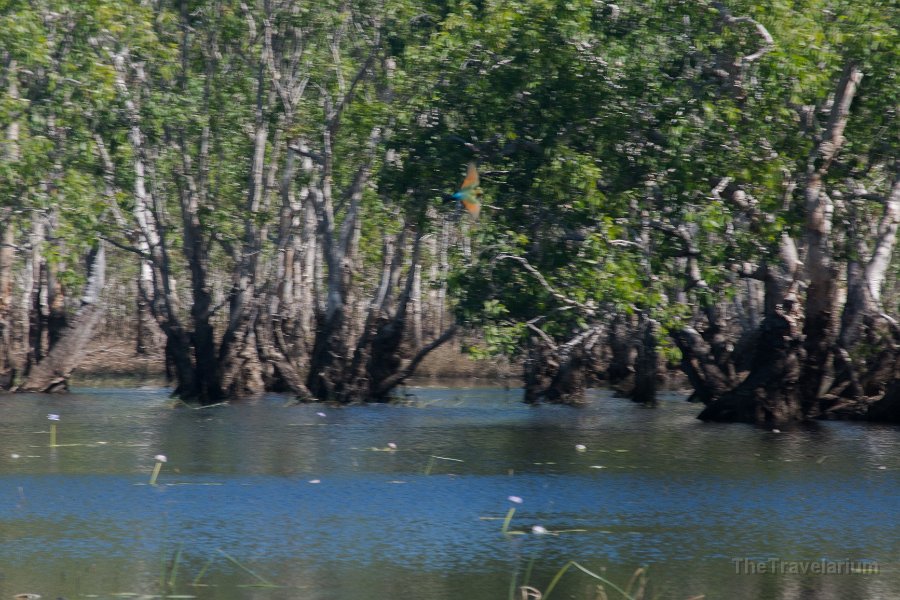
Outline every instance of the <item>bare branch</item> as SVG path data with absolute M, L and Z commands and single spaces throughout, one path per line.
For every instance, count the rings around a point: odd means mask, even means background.
M 545 332 L 536 325 L 537 322 L 544 319 L 544 316 L 540 316 L 526 322 L 526 326 L 544 340 L 544 341 L 551 349 L 555 350 L 557 346 L 553 339 Z
M 431 352 L 451 339 L 455 334 L 457 330 L 457 325 L 453 324 L 444 331 L 440 336 L 421 348 L 405 366 L 401 370 L 389 377 L 383 380 L 375 391 L 375 395 L 382 395 L 401 384 L 414 373 L 416 369 L 423 359 Z
M 340 119 L 343 113 L 353 100 L 357 87 L 366 77 L 373 65 L 380 46 L 380 34 L 378 34 L 369 55 L 354 77 L 349 87 L 342 97 L 339 103 L 334 107 L 330 109 L 327 118 L 326 126 L 329 132 L 334 135 L 338 128 L 340 123 Z
M 715 2 L 711 5 L 719 11 L 724 21 L 730 25 L 744 24 L 744 23 L 752 25 L 756 30 L 757 34 L 762 38 L 762 44 L 758 50 L 735 61 L 736 66 L 747 64 L 757 60 L 767 53 L 774 49 L 775 45 L 774 39 L 768 31 L 767 28 L 753 18 L 746 16 L 735 17 L 723 3 Z
M 566 305 L 577 308 L 584 312 L 587 316 L 593 316 L 597 313 L 595 308 L 572 299 L 564 295 L 551 286 L 544 276 L 523 257 L 506 254 L 500 254 L 493 259 L 492 264 L 504 260 L 511 260 L 520 263 L 524 269 L 534 276 L 545 290 L 556 299 Z

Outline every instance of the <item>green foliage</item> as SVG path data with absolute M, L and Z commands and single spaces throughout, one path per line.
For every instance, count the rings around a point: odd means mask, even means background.
M 558 340 L 611 312 L 647 311 L 672 329 L 693 314 L 675 299 L 685 295 L 684 244 L 653 223 L 688 228 L 709 290 L 688 289 L 685 296 L 695 305 L 735 292 L 734 264 L 772 257 L 782 232 L 796 233 L 804 205 L 789 186 L 803 173 L 835 81 L 850 60 L 866 72 L 846 135 L 848 141 L 828 185 L 850 196 L 846 181 L 862 182 L 874 195 L 887 191 L 900 142 L 897 99 L 900 95 L 900 8 L 885 0 L 730 1 L 730 16 L 749 17 L 766 27 L 775 43 L 767 48 L 753 21 L 732 21 L 711 1 L 482 0 L 297 3 L 267 16 L 264 3 L 209 2 L 0 1 L 0 125 L 20 124 L 17 151 L 0 154 L 0 205 L 26 213 L 59 206 L 57 232 L 71 252 L 115 231 L 94 136 L 105 139 L 115 166 L 116 202 L 126 215 L 132 207 L 133 157 L 126 102 L 137 103 L 147 146 L 153 148 L 154 187 L 172 248 L 180 247 L 180 195 L 186 183 L 181 148 L 198 157 L 208 131 L 207 171 L 209 195 L 200 213 L 206 233 L 225 247 L 238 245 L 244 230 L 258 102 L 269 133 L 266 164 L 281 164 L 287 141 L 318 147 L 329 107 L 345 95 L 363 65 L 368 65 L 334 133 L 334 189 L 347 190 L 364 157 L 373 127 L 382 129 L 372 184 L 364 192 L 361 243 L 366 273 L 379 270 L 382 234 L 396 232 L 404 219 L 426 232 L 458 209 L 445 201 L 472 159 L 479 163 L 484 196 L 482 220 L 467 229 L 472 253 L 453 248 L 450 282 L 460 319 L 485 331 L 485 353 L 514 353 L 528 333 L 527 320 Z M 284 68 L 290 43 L 304 46 L 299 69 L 308 86 L 289 115 L 267 73 L 259 90 L 265 22 L 271 23 L 276 67 Z M 111 54 L 125 50 L 145 69 L 143 83 L 129 73 L 129 95 L 119 88 Z M 272 193 L 253 219 L 276 235 L 279 203 Z M 524 258 L 546 278 L 546 286 L 514 260 L 496 260 L 502 253 Z M 864 221 L 877 217 L 878 206 L 864 203 L 853 208 Z M 752 201 L 753 211 L 732 201 L 736 191 Z M 294 182 L 302 188 L 311 176 L 301 168 Z M 593 307 L 594 315 L 572 308 L 572 302 Z M 18 98 L 9 93 L 11 77 L 19 84 Z M 547 286 L 573 301 L 563 303 Z

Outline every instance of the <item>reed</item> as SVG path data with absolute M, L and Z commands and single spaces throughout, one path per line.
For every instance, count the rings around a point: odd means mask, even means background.
M 57 447 L 57 423 L 60 419 L 60 415 L 51 413 L 47 415 L 47 419 L 51 421 L 50 428 L 50 447 Z
M 555 574 L 542 596 L 542 600 L 548 600 L 551 594 L 563 576 L 569 569 L 574 567 L 619 593 L 625 600 L 639 600 L 639 598 L 631 595 L 625 590 L 602 576 L 591 571 L 581 565 L 575 561 L 569 561 Z M 632 582 L 637 577 L 645 571 L 640 568 L 632 578 Z
M 281 587 L 266 579 L 251 569 L 243 564 L 235 558 L 221 549 L 216 550 L 231 562 L 258 580 L 260 587 Z
M 156 461 L 149 481 L 149 485 L 155 486 L 163 464 L 167 462 L 167 457 L 161 454 L 154 457 Z
M 516 507 L 511 507 L 508 511 L 503 521 L 501 528 L 501 533 L 505 534 L 509 534 L 509 526 L 516 511 Z

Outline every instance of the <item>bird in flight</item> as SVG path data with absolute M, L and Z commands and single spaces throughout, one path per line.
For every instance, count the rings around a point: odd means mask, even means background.
M 452 195 L 453 199 L 459 201 L 476 220 L 479 216 L 481 208 L 480 196 L 482 195 L 482 191 L 479 186 L 479 177 L 475 163 L 473 162 L 468 165 L 467 174 L 459 190 Z

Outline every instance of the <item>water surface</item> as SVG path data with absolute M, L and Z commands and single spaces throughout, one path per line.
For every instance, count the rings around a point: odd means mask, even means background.
M 900 597 L 900 429 L 833 422 L 780 433 L 748 426 L 705 424 L 694 419 L 699 409 L 673 396 L 656 409 L 642 408 L 598 390 L 587 409 L 524 406 L 516 389 L 412 389 L 409 405 L 337 408 L 318 405 L 287 406 L 284 397 L 200 410 L 174 408 L 164 389 L 84 389 L 68 396 L 17 395 L 0 398 L 0 599 L 26 592 L 69 599 L 172 595 L 205 599 L 414 600 L 507 599 L 513 581 L 544 589 L 556 570 L 572 559 L 624 586 L 637 568 L 646 566 L 652 592 L 662 598 L 881 598 Z M 879 574 L 744 574 L 750 561 L 782 560 L 777 569 L 812 560 L 833 566 L 847 560 L 877 562 Z M 595 599 L 597 582 L 572 571 L 552 594 L 555 598 Z M 156 487 L 147 485 L 157 453 L 168 457 Z M 50 449 L 48 413 L 59 413 L 58 447 Z M 501 535 L 501 519 L 511 506 L 517 509 L 509 527 L 526 535 Z M 535 524 L 557 534 L 533 535 Z

